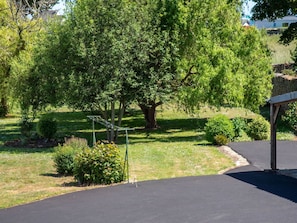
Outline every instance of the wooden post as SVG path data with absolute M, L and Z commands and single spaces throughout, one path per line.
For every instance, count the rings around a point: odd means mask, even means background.
M 277 148 L 276 141 L 277 143 L 276 136 L 276 124 L 278 113 L 279 113 L 280 105 L 274 106 L 276 105 L 272 104 L 270 106 L 270 120 L 271 132 L 270 136 L 271 144 L 271 168 L 273 171 L 277 170 Z

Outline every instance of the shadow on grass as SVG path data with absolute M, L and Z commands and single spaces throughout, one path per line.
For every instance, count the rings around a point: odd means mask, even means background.
M 57 173 L 44 173 L 39 175 L 43 176 L 50 177 L 56 178 L 60 178 L 65 176 Z
M 122 127 L 136 128 L 136 131 L 128 131 L 130 144 L 140 141 L 143 143 L 148 142 L 196 142 L 205 141 L 203 135 L 204 129 L 207 119 L 205 118 L 182 118 L 158 117 L 157 121 L 160 128 L 153 130 L 144 129 L 145 122 L 144 121 L 142 112 L 138 110 L 129 109 L 122 122 Z M 84 112 L 75 111 L 71 112 L 60 112 L 45 114 L 48 116 L 52 116 L 57 120 L 58 128 L 57 137 L 62 139 L 73 136 L 82 138 L 86 138 L 90 146 L 93 144 L 92 121 L 86 117 L 92 113 Z M 13 124 L 9 123 L 7 124 L 3 124 L 0 129 L 0 142 L 3 142 L 20 138 L 19 128 L 18 123 Z M 106 136 L 105 127 L 98 123 L 95 123 L 96 137 L 97 140 L 105 140 Z M 5 151 L 28 152 L 34 152 L 38 151 L 42 152 L 44 149 L 38 150 L 30 149 L 0 148 L 0 151 L 7 150 Z M 120 131 L 119 135 L 118 144 L 126 144 L 125 133 Z M 184 134 L 184 136 L 175 133 L 181 133 L 185 131 L 193 131 L 191 135 Z M 288 129 L 280 125 L 277 130 L 287 132 Z M 263 114 L 267 113 L 267 107 L 261 110 Z M 203 145 L 206 143 L 200 143 Z
M 64 187 L 85 187 L 87 186 L 80 185 L 78 182 L 74 181 L 72 182 L 64 183 L 59 186 Z
M 54 152 L 54 148 L 24 148 L 14 147 L 10 147 L 0 146 L 0 152 L 6 152 L 18 154 L 23 153 L 52 153 Z

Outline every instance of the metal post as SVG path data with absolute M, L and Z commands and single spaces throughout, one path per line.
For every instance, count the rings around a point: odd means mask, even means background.
M 92 119 L 92 123 L 93 133 L 93 146 L 95 146 L 96 142 L 95 128 L 95 123 L 94 119 Z
M 128 146 L 129 142 L 128 137 L 128 131 L 129 130 L 125 129 L 126 137 L 126 146 L 125 159 L 125 163 L 127 170 L 127 178 L 129 184 L 129 166 L 128 151 Z

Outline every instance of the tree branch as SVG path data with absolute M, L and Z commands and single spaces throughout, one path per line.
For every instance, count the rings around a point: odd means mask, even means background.
M 189 69 L 185 77 L 181 80 L 180 85 L 182 85 L 187 81 L 189 77 L 195 74 L 198 74 L 198 72 L 192 72 L 192 71 L 195 66 L 196 65 L 192 65 Z

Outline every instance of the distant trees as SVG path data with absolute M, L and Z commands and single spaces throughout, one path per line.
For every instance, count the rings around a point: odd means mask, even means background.
M 221 0 L 219 5 L 215 0 L 198 1 L 164 0 L 121 1 L 117 0 L 83 0 L 75 2 L 62 21 L 56 21 L 39 35 L 39 40 L 33 47 L 30 56 L 23 53 L 13 63 L 15 94 L 26 108 L 38 109 L 49 104 L 57 105 L 63 103 L 75 108 L 100 112 L 102 116 L 115 124 L 120 124 L 124 110 L 131 102 L 136 102 L 143 111 L 147 128 L 157 128 L 156 107 L 171 99 L 179 100 L 186 110 L 192 111 L 204 104 L 219 106 L 241 106 L 256 110 L 269 97 L 271 89 L 270 60 L 269 54 L 259 31 L 253 28 L 245 29 L 240 24 L 240 1 Z
M 292 0 L 284 0 L 280 1 L 276 0 L 268 0 L 264 1 L 260 0 L 252 0 L 257 4 L 252 8 L 253 18 L 256 19 L 262 20 L 264 19 L 275 20 L 275 19 L 284 17 L 290 15 L 296 15 L 297 11 L 297 2 Z M 297 38 L 297 30 L 296 32 L 297 23 L 291 23 L 288 28 L 283 33 L 280 39 L 281 43 L 288 44 Z

